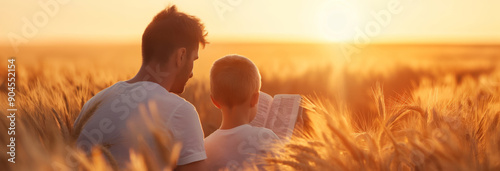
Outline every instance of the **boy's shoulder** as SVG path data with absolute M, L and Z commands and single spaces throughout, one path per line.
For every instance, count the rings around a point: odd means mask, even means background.
M 249 128 L 253 130 L 254 132 L 261 133 L 269 133 L 274 134 L 274 133 L 273 131 L 269 129 L 264 127 L 260 127 L 249 125 Z
M 245 139 L 251 137 L 260 139 L 273 140 L 279 140 L 278 136 L 271 130 L 267 128 L 259 127 L 252 126 L 248 124 L 245 124 L 232 129 L 226 130 L 217 129 L 217 130 L 208 136 L 205 140 L 206 141 L 222 141 L 220 140 L 214 140 L 222 136 L 236 136 L 241 137 Z M 232 139 L 235 140 L 237 139 Z
M 252 132 L 258 136 L 262 138 L 279 139 L 279 137 L 271 130 L 267 128 L 261 127 L 251 126 L 250 124 L 251 129 L 253 130 Z

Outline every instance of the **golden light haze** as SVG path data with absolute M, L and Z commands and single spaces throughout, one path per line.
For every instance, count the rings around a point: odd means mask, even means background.
M 304 109 L 294 129 L 296 134 L 288 141 L 272 149 L 278 155 L 268 155 L 270 170 L 500 170 L 500 13 L 498 0 L 239 0 L 102 0 L 0 0 L 0 66 L 5 67 L 0 70 L 0 107 L 15 104 L 15 122 L 10 110 L 0 112 L 0 123 L 15 124 L 17 135 L 9 135 L 6 124 L 0 125 L 0 142 L 12 142 L 11 137 L 15 138 L 15 145 L 6 145 L 17 154 L 16 165 L 0 155 L 0 170 L 117 170 L 116 160 L 108 151 L 109 143 L 99 144 L 90 157 L 76 142 L 86 122 L 75 122 L 87 101 L 115 83 L 133 78 L 142 66 L 141 35 L 152 18 L 169 4 L 176 4 L 180 10 L 199 17 L 206 25 L 211 43 L 199 53 L 193 68 L 193 75 L 180 96 L 195 107 L 205 136 L 220 128 L 222 121 L 221 111 L 213 105 L 211 98 L 209 74 L 214 61 L 229 54 L 238 54 L 249 58 L 257 66 L 262 77 L 261 91 L 273 96 L 279 94 L 301 94 L 304 98 Z M 160 158 L 175 167 L 181 146 L 176 142 L 165 136 L 165 125 L 148 125 L 149 132 L 155 135 L 156 146 L 162 146 Z M 143 144 L 131 159 L 130 170 L 153 170 L 157 156 L 151 153 L 153 146 Z M 145 105 L 140 104 L 141 113 L 158 117 L 160 112 L 151 101 L 141 100 Z M 105 134 L 96 129 L 83 134 L 99 139 L 115 133 Z M 157 64 L 151 76 L 163 75 L 166 64 Z M 125 96 L 117 107 L 130 107 Z M 99 106 L 88 104 L 85 111 L 96 111 Z M 276 121 L 282 108 L 272 112 Z M 244 146 L 244 151 L 256 151 L 252 147 Z M 92 112 L 87 112 L 83 118 L 92 118 Z M 114 124 L 100 124 L 108 129 Z M 140 132 L 131 132 L 141 139 Z M 159 168 L 155 170 L 172 170 L 172 168 Z M 11 45 L 9 39 L 18 42 Z M 163 119 L 153 117 L 156 122 Z
M 315 42 L 362 41 L 359 31 L 366 34 L 371 32 L 371 36 L 367 36 L 370 41 L 385 42 L 427 42 L 468 43 L 497 43 L 500 38 L 500 11 L 494 9 L 500 6 L 500 1 L 489 0 L 467 1 L 445 0 L 436 1 L 424 0 L 379 0 L 375 1 L 361 0 L 328 0 L 292 1 L 278 0 L 274 1 L 256 0 L 173 0 L 169 1 L 151 0 L 146 1 L 132 0 L 119 1 L 115 0 L 104 1 L 92 0 L 51 0 L 25 1 L 3 1 L 0 6 L 1 42 L 6 43 L 16 35 L 26 40 L 29 44 L 71 42 L 97 42 L 101 43 L 118 42 L 138 43 L 144 29 L 155 14 L 169 4 L 176 4 L 180 10 L 198 17 L 205 23 L 209 34 L 209 39 L 213 41 L 238 42 Z M 382 14 L 390 9 L 390 5 L 398 11 L 387 16 Z M 27 23 L 35 26 L 35 31 L 29 32 L 25 30 Z

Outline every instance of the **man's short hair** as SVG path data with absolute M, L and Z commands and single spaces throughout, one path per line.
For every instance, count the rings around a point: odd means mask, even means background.
M 210 72 L 210 88 L 212 96 L 219 104 L 232 107 L 243 103 L 251 97 L 253 93 L 258 92 L 261 87 L 261 76 L 258 69 L 252 61 L 245 57 L 237 55 L 230 55 L 223 57 L 214 62 Z
M 204 46 L 208 43 L 205 38 L 207 34 L 204 26 L 197 17 L 183 13 L 178 11 L 175 5 L 173 5 L 158 13 L 144 31 L 142 38 L 142 49 L 143 65 L 154 60 L 162 63 L 168 60 L 168 57 L 172 54 L 174 50 L 183 47 L 187 49 L 188 53 L 200 45 Z M 153 59 L 158 58 L 160 59 Z

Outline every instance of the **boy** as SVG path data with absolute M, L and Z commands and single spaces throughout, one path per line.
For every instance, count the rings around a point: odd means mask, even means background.
M 228 55 L 214 62 L 210 74 L 211 97 L 214 105 L 222 111 L 222 123 L 219 129 L 214 132 L 205 139 L 205 146 L 207 157 L 208 170 L 217 170 L 221 169 L 238 170 L 242 169 L 248 164 L 252 165 L 260 163 L 256 160 L 258 155 L 264 155 L 269 150 L 271 145 L 279 139 L 274 132 L 268 129 L 249 125 L 250 121 L 255 117 L 261 83 L 261 77 L 259 71 L 252 61 L 244 57 L 237 55 Z

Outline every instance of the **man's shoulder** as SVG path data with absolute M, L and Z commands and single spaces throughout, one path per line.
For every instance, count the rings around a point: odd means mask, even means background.
M 194 106 L 183 98 L 173 93 L 168 92 L 168 91 L 158 84 L 156 83 L 145 81 L 133 83 L 132 84 L 122 81 L 120 81 L 102 90 L 86 102 L 82 109 L 84 111 L 91 106 L 93 106 L 98 103 L 101 103 L 101 106 L 107 106 L 116 107 L 133 104 L 146 103 L 154 102 L 159 109 L 164 112 L 169 111 L 176 109 L 193 110 Z
M 159 84 L 147 81 L 143 81 L 133 84 L 124 84 L 125 86 L 129 86 L 133 85 L 132 89 L 130 91 L 131 96 L 135 96 L 140 99 L 140 98 L 144 98 L 144 100 L 153 100 L 157 102 L 158 103 L 163 104 L 167 103 L 180 105 L 185 104 L 191 104 L 183 98 L 176 94 L 169 92 L 161 86 Z
M 162 92 L 163 91 L 156 93 L 154 92 L 150 92 L 148 97 L 150 100 L 154 100 L 159 102 L 174 103 L 181 105 L 182 104 L 191 104 L 183 98 L 176 94 L 168 92 L 169 91 Z

